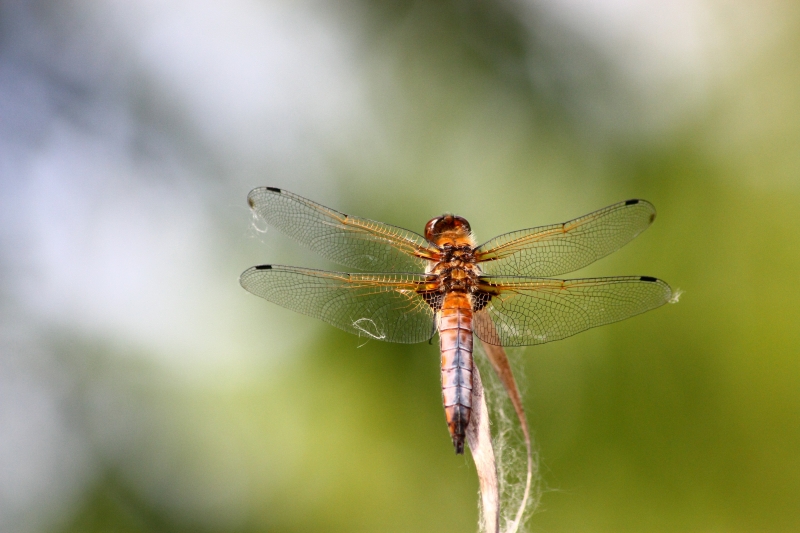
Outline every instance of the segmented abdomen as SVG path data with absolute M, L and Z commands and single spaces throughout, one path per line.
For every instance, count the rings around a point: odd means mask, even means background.
M 467 294 L 455 292 L 446 294 L 439 315 L 439 326 L 441 361 L 442 391 L 447 423 L 457 454 L 463 454 L 465 432 L 471 415 L 472 376 L 473 358 L 472 310 Z

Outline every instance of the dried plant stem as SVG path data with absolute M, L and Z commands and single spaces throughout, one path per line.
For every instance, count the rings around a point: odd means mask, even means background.
M 483 349 L 487 356 L 493 369 L 501 381 L 517 415 L 525 442 L 527 457 L 527 472 L 525 490 L 518 510 L 513 521 L 509 525 L 504 533 L 516 533 L 524 515 L 529 500 L 533 474 L 533 464 L 532 444 L 527 421 L 521 399 L 505 350 L 500 346 L 481 342 Z
M 481 379 L 476 365 L 473 369 L 472 415 L 466 433 L 467 440 L 476 468 L 478 476 L 481 496 L 481 517 L 483 529 L 486 533 L 499 533 L 499 497 L 497 472 L 489 424 L 489 415 Z

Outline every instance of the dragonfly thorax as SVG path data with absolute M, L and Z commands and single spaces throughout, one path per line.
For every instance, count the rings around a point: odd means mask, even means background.
M 432 265 L 430 272 L 439 276 L 442 289 L 446 292 L 456 291 L 461 292 L 471 292 L 475 290 L 480 270 L 476 263 L 472 246 L 466 244 L 457 246 L 446 244 L 441 247 L 440 260 Z
M 440 251 L 441 249 L 439 262 L 449 264 L 453 266 L 459 266 L 476 264 L 473 248 L 470 244 L 453 245 L 448 242 L 440 247 Z

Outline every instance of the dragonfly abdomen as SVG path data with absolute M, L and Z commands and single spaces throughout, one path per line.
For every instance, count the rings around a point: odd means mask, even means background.
M 439 315 L 439 326 L 441 363 L 442 393 L 447 423 L 457 455 L 463 453 L 465 434 L 471 416 L 472 377 L 473 357 L 472 310 L 467 295 L 461 292 L 449 292 L 445 297 Z

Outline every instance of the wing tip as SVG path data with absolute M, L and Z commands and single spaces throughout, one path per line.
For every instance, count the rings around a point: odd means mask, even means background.
M 665 299 L 662 303 L 676 303 L 682 294 L 682 290 L 673 290 L 669 284 L 663 280 L 650 276 L 639 276 L 639 280 L 643 282 L 652 283 L 660 286 L 665 291 L 664 295 Z
M 647 208 L 651 211 L 649 218 L 649 223 L 652 224 L 656 217 L 656 210 L 654 205 L 650 202 L 646 200 L 642 199 L 631 199 L 624 201 L 623 205 L 628 206 L 641 204 Z
M 638 280 L 643 282 L 656 284 L 661 285 L 667 288 L 671 291 L 671 288 L 667 282 L 661 279 L 651 276 L 638 276 Z
M 240 284 L 243 284 L 247 278 L 249 278 L 252 273 L 259 270 L 269 270 L 273 268 L 273 265 L 269 264 L 270 265 L 259 265 L 251 267 L 245 270 L 240 276 Z
M 266 186 L 268 187 L 258 187 L 254 188 L 248 193 L 247 197 L 248 203 L 251 208 L 255 208 L 255 198 L 260 195 L 265 191 L 273 193 L 281 194 L 285 192 L 281 188 L 272 187 Z

